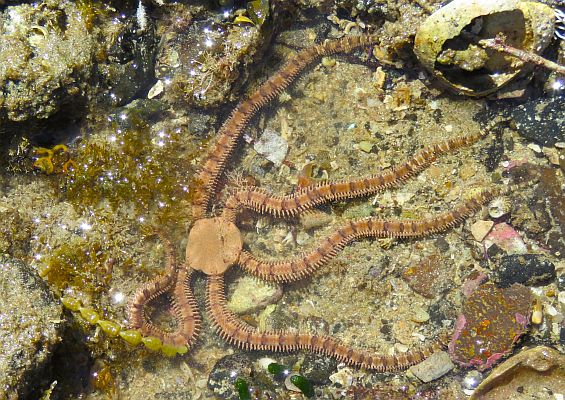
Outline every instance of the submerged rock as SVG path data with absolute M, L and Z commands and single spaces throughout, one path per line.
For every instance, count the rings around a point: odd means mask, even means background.
M 59 342 L 62 328 L 62 308 L 54 299 L 46 284 L 33 269 L 21 262 L 0 256 L 0 325 L 0 399 L 19 399 L 31 395 L 32 391 L 44 383 L 41 375 L 44 369 L 49 362 L 55 345 Z
M 561 97 L 544 98 L 528 99 L 525 103 L 512 108 L 511 115 L 515 123 L 516 128 L 520 135 L 541 145 L 548 146 L 552 146 L 557 142 L 561 142 L 565 141 L 565 98 Z
M 481 371 L 490 368 L 499 361 L 502 357 L 510 352 L 514 343 L 526 330 L 528 324 L 531 305 L 531 293 L 525 286 L 517 284 L 505 289 L 500 289 L 491 283 L 485 283 L 474 290 L 465 301 L 461 315 L 458 317 L 452 339 L 449 345 L 449 353 L 454 361 L 464 366 L 474 366 Z
M 499 267 L 497 272 L 499 285 L 502 287 L 508 287 L 515 283 L 518 283 L 530 286 L 546 285 L 554 281 L 556 277 L 555 265 L 541 255 L 533 254 L 524 254 L 522 255 L 508 255 L 501 258 Z
M 410 367 L 410 370 L 417 378 L 426 383 L 437 379 L 445 375 L 455 367 L 447 353 L 443 351 L 436 352 L 419 364 Z

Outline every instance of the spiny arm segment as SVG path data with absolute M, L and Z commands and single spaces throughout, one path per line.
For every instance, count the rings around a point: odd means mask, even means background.
M 196 192 L 193 204 L 193 219 L 201 219 L 207 214 L 211 198 L 219 182 L 220 177 L 224 170 L 225 166 L 245 128 L 253 116 L 265 105 L 277 96 L 292 83 L 303 69 L 320 57 L 342 52 L 349 52 L 356 48 L 370 45 L 378 42 L 378 38 L 373 35 L 362 35 L 358 36 L 348 36 L 341 39 L 310 47 L 299 52 L 284 65 L 281 70 L 264 83 L 247 99 L 238 105 L 219 130 L 217 134 L 217 139 L 215 144 L 195 179 Z
M 278 217 L 293 217 L 316 206 L 332 201 L 354 198 L 370 195 L 389 188 L 400 185 L 425 169 L 441 155 L 455 151 L 465 146 L 471 145 L 483 137 L 479 132 L 478 134 L 447 140 L 423 149 L 408 161 L 384 173 L 354 180 L 326 182 L 306 187 L 295 193 L 284 196 L 271 195 L 264 190 L 257 188 L 250 188 L 236 192 L 228 198 L 224 207 L 223 216 L 234 223 L 238 213 L 245 208 L 251 209 L 262 214 L 268 213 Z
M 421 220 L 383 220 L 375 218 L 368 218 L 356 221 L 351 221 L 324 239 L 320 245 L 312 251 L 290 260 L 262 260 L 245 250 L 241 253 L 238 263 L 244 270 L 264 280 L 285 283 L 299 280 L 313 273 L 337 255 L 345 246 L 353 241 L 366 237 L 379 238 L 413 238 L 422 237 L 445 231 L 459 224 L 479 210 L 482 205 L 498 195 L 498 190 L 484 191 L 475 198 L 465 202 L 453 210 L 439 215 L 435 217 Z
M 354 349 L 329 336 L 285 331 L 270 331 L 260 332 L 250 325 L 242 321 L 227 308 L 223 276 L 208 276 L 207 307 L 217 331 L 227 341 L 244 349 L 276 351 L 293 351 L 302 349 L 327 355 L 347 364 L 380 372 L 397 371 L 405 369 L 422 361 L 445 346 L 448 340 L 447 335 L 440 335 L 440 339 L 430 346 L 393 356 L 380 355 L 364 350 Z

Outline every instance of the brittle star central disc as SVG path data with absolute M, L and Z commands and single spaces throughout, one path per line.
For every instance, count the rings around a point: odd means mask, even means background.
M 195 269 L 203 272 L 208 275 L 217 275 L 222 274 L 231 266 L 237 262 L 243 246 L 243 241 L 239 230 L 235 224 L 221 217 L 200 219 L 196 221 L 189 234 L 186 250 L 186 258 L 190 266 Z

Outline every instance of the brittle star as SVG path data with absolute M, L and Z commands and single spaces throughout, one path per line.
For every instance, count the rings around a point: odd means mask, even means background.
M 450 211 L 429 219 L 415 220 L 384 220 L 371 217 L 349 222 L 327 237 L 313 250 L 295 258 L 278 261 L 262 260 L 245 250 L 240 230 L 237 226 L 238 215 L 245 209 L 282 218 L 295 217 L 324 203 L 370 195 L 399 185 L 424 170 L 441 155 L 471 144 L 482 138 L 481 134 L 445 141 L 422 150 L 406 162 L 384 173 L 359 179 L 320 183 L 305 187 L 292 194 L 277 197 L 258 187 L 245 188 L 234 192 L 226 200 L 222 211 L 215 216 L 210 213 L 211 202 L 227 163 L 251 118 L 266 104 L 280 94 L 306 66 L 320 57 L 374 44 L 378 41 L 374 35 L 361 35 L 332 41 L 302 50 L 289 60 L 281 70 L 258 88 L 249 98 L 238 105 L 219 130 L 217 139 L 195 180 L 198 187 L 192 209 L 194 221 L 188 236 L 185 263 L 177 267 L 173 252 L 169 250 L 167 273 L 142 287 L 136 293 L 130 307 L 130 325 L 144 335 L 157 337 L 166 345 L 186 351 L 196 340 L 201 323 L 195 299 L 190 287 L 190 279 L 196 269 L 207 276 L 207 310 L 218 333 L 227 341 L 245 349 L 279 351 L 306 350 L 325 354 L 352 365 L 378 371 L 394 371 L 403 369 L 420 362 L 445 345 L 447 336 L 442 335 L 433 343 L 423 348 L 392 356 L 379 355 L 367 350 L 355 349 L 330 336 L 286 331 L 260 331 L 238 318 L 227 306 L 224 284 L 224 273 L 234 265 L 263 280 L 282 283 L 292 282 L 305 278 L 324 266 L 348 244 L 362 238 L 418 238 L 445 231 L 460 223 L 480 209 L 482 205 L 496 195 L 496 190 L 484 191 Z M 151 322 L 144 311 L 145 305 L 166 292 L 173 298 L 172 309 L 177 322 L 177 328 L 169 331 L 160 328 Z

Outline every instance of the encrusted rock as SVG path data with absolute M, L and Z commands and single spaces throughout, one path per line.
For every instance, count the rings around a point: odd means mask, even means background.
M 444 274 L 445 268 L 449 263 L 441 258 L 438 254 L 433 254 L 416 264 L 408 266 L 403 272 L 402 275 L 403 280 L 410 286 L 410 288 L 419 294 L 427 298 L 433 298 L 444 289 L 448 280 L 448 275 Z
M 531 305 L 531 294 L 528 288 L 519 284 L 515 284 L 505 289 L 500 289 L 490 282 L 477 287 L 464 302 L 462 313 L 457 320 L 454 333 L 449 346 L 449 352 L 454 361 L 464 366 L 474 366 L 481 371 L 491 367 L 502 357 L 510 352 L 513 344 L 525 331 L 528 324 Z
M 548 146 L 552 146 L 557 142 L 561 142 L 565 141 L 565 119 L 562 117 L 565 112 L 565 99 L 559 95 L 554 97 L 541 97 L 528 99 L 525 103 L 512 108 L 511 114 L 520 135 L 541 145 Z
M 527 247 L 524 241 L 518 232 L 511 226 L 505 223 L 498 223 L 493 227 L 484 240 L 487 250 L 493 245 L 495 245 L 509 254 L 523 254 L 527 252 Z
M 59 111 L 63 104 L 67 104 L 84 94 L 86 81 L 92 73 L 95 52 L 98 46 L 96 38 L 89 30 L 81 13 L 74 1 L 40 1 L 39 4 L 24 4 L 6 7 L 0 14 L 0 111 L 7 116 L 8 121 L 25 121 L 31 118 L 44 119 Z
M 497 280 L 500 287 L 508 287 L 515 283 L 518 283 L 530 286 L 546 285 L 554 281 L 556 277 L 555 265 L 541 255 L 535 254 L 523 254 L 521 255 L 509 255 L 501 257 L 500 263 L 497 272 Z
M 18 261 L 0 256 L 0 330 L 0 399 L 13 399 L 26 398 L 30 391 L 45 383 L 41 375 L 51 358 L 54 347 L 60 340 L 60 335 L 62 328 L 62 308 L 54 299 L 46 284 L 31 267 Z

